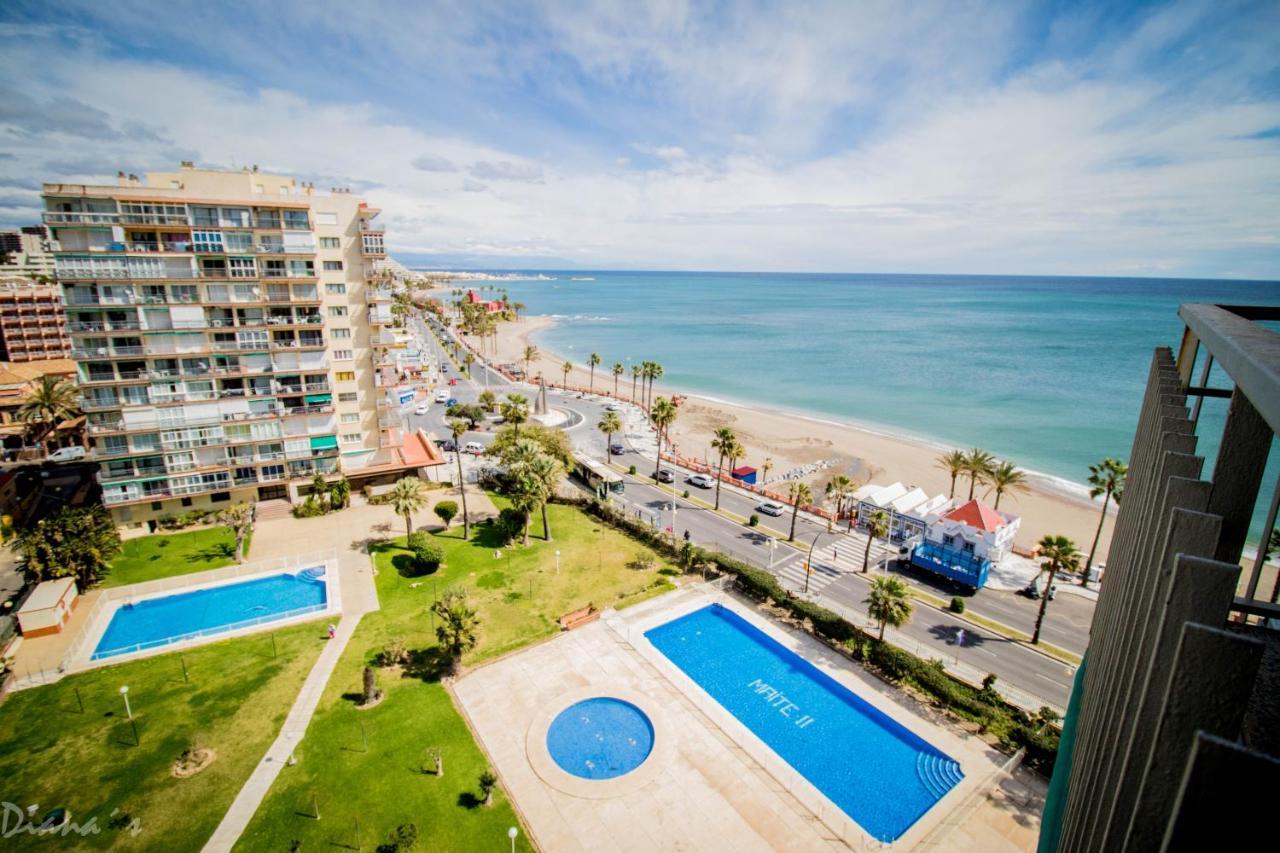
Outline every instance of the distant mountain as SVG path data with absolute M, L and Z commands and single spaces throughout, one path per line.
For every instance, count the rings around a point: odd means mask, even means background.
M 408 267 L 418 269 L 505 270 L 563 270 L 582 269 L 581 265 L 560 257 L 513 257 L 478 254 L 473 255 L 397 252 L 394 257 L 401 263 Z

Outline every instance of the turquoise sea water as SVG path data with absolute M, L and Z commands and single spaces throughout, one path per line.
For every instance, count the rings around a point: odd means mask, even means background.
M 580 363 L 594 350 L 610 365 L 646 359 L 664 364 L 664 384 L 714 397 L 852 422 L 949 446 L 981 446 L 1026 468 L 1078 483 L 1086 480 L 1088 465 L 1108 455 L 1127 458 L 1153 347 L 1177 345 L 1182 329 L 1176 307 L 1185 302 L 1280 304 L 1280 282 L 1137 279 L 895 275 L 753 274 L 581 271 L 548 274 L 556 280 L 498 282 L 532 314 L 559 315 L 564 322 L 542 333 L 538 344 Z M 1205 403 L 1205 428 L 1226 408 L 1220 400 Z

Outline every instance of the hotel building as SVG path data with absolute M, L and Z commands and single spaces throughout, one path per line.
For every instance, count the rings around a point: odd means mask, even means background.
M 70 341 L 66 331 L 60 290 L 56 285 L 37 282 L 24 278 L 0 278 L 0 361 L 25 362 L 67 358 L 70 348 Z
M 292 179 L 256 171 L 205 171 L 185 162 L 179 172 L 148 174 L 145 180 L 121 174 L 116 185 L 44 184 L 45 223 L 53 232 L 56 262 L 94 459 L 99 462 L 103 500 L 119 524 L 133 526 L 193 508 L 218 508 L 242 501 L 296 500 L 315 475 L 348 475 L 356 486 L 434 462 L 431 443 L 402 429 L 401 404 L 412 399 L 412 390 L 399 387 L 393 350 L 402 343 L 393 332 L 382 228 L 374 222 L 380 211 L 343 190 L 321 193 Z

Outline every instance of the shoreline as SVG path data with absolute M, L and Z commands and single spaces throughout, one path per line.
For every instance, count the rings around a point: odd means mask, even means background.
M 870 480 L 885 486 L 897 480 L 909 486 L 918 485 L 931 495 L 949 493 L 949 476 L 935 464 L 939 454 L 954 448 L 936 440 L 893 432 L 881 427 L 844 421 L 818 413 L 783 410 L 756 402 L 731 400 L 657 382 L 655 394 L 680 394 L 686 398 L 671 435 L 681 454 L 715 461 L 708 445 L 716 426 L 731 426 L 749 453 L 740 463 L 760 468 L 764 457 L 775 461 L 769 480 L 776 486 L 786 471 L 830 463 L 802 477 L 821 499 L 821 485 L 835 472 L 850 474 L 860 485 Z M 1027 475 L 1027 491 L 1003 494 L 1000 508 L 1023 517 L 1017 542 L 1028 548 L 1046 533 L 1068 535 L 1085 554 L 1093 540 L 1101 507 L 1087 497 L 1088 486 L 1053 475 L 1019 467 Z M 564 355 L 545 348 L 538 339 L 544 331 L 569 319 L 550 315 L 530 315 L 499 327 L 495 351 L 488 356 L 497 362 L 520 362 L 525 345 L 537 346 L 540 354 L 529 370 L 532 376 L 540 372 L 558 385 L 563 378 Z M 1094 561 L 1105 561 L 1115 514 L 1112 503 Z M 604 391 L 614 389 L 607 358 L 596 370 L 596 381 Z M 589 369 L 575 362 L 569 382 L 584 386 L 589 385 Z M 618 378 L 619 395 L 630 396 L 630 374 Z M 966 499 L 969 485 L 962 480 L 956 483 L 956 499 Z M 990 504 L 992 500 L 981 487 L 973 495 Z

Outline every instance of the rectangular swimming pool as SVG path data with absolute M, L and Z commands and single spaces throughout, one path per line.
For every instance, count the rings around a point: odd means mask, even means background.
M 324 567 L 315 567 L 293 574 L 278 574 L 123 604 L 116 610 L 91 656 L 93 660 L 155 648 L 199 637 L 208 636 L 324 610 L 328 604 Z
M 885 842 L 896 840 L 963 778 L 959 764 L 727 608 L 715 603 L 645 632 L 651 644 L 875 839 Z

